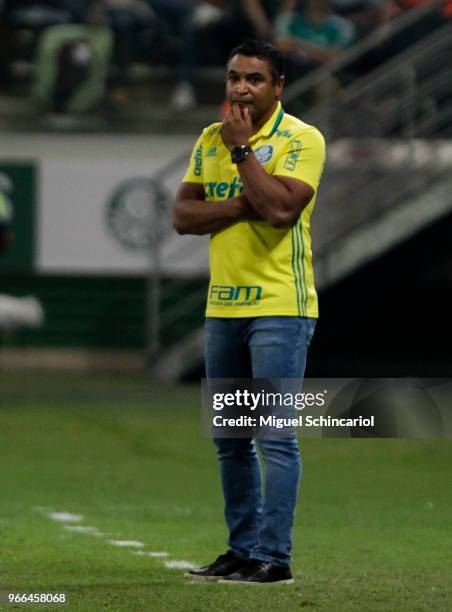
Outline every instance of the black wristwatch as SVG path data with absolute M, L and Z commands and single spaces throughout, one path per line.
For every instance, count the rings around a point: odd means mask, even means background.
M 248 145 L 239 145 L 233 147 L 231 151 L 231 157 L 232 163 L 237 164 L 242 162 L 246 160 L 252 151 L 251 147 Z

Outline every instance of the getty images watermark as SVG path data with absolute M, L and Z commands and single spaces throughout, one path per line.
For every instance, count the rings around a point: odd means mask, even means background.
M 452 381 L 442 379 L 293 379 L 202 379 L 202 422 L 205 435 L 216 437 L 284 437 L 298 435 L 309 437 L 449 437 L 452 433 L 452 414 L 449 408 L 452 404 Z

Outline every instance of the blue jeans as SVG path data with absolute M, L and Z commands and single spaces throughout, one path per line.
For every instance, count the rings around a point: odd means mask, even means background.
M 301 459 L 296 437 L 282 438 L 263 438 L 254 440 L 250 438 L 214 438 L 218 451 L 225 506 L 225 517 L 229 532 L 229 546 L 236 555 L 243 559 L 253 558 L 285 565 L 290 564 L 292 544 L 292 529 L 301 472 Z M 240 318 L 232 319 L 206 318 L 206 378 L 303 378 L 309 345 L 315 329 L 316 318 L 280 317 Z M 263 490 L 261 469 L 256 450 L 257 443 L 265 464 L 265 480 Z

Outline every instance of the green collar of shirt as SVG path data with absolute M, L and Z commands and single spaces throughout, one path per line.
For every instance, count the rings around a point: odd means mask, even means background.
M 255 142 L 262 137 L 271 137 L 276 131 L 284 115 L 284 111 L 282 107 L 281 102 L 278 101 L 276 108 L 274 112 L 268 120 L 260 129 L 257 133 L 250 137 L 249 142 L 251 143 Z

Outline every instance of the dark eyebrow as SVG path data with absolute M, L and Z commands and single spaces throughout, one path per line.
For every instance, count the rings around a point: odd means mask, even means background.
M 263 74 L 259 72 L 255 72 L 251 73 L 247 73 L 245 74 L 246 78 L 253 78 L 257 77 L 261 78 L 265 78 Z M 238 76 L 240 73 L 232 69 L 227 72 L 228 76 Z

